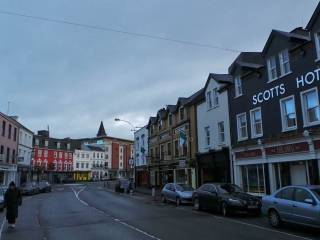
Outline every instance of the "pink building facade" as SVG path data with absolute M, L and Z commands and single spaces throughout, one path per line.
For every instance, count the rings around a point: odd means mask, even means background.
M 17 172 L 17 163 L 18 147 L 19 127 L 18 123 L 13 119 L 0 112 L 0 185 L 8 185 L 11 181 L 15 181 Z

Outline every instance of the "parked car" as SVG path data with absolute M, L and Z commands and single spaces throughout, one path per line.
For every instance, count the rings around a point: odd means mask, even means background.
M 40 192 L 38 184 L 35 182 L 30 182 L 22 184 L 20 189 L 22 194 L 25 195 L 31 195 L 36 194 Z
M 51 186 L 49 182 L 45 181 L 40 181 L 38 185 L 39 187 L 39 191 L 42 193 L 51 192 Z
M 195 191 L 193 195 L 193 199 L 194 209 L 199 210 L 203 209 L 207 209 L 214 210 L 221 213 L 223 216 L 227 216 L 230 212 L 244 212 L 259 215 L 261 210 L 261 202 L 259 198 L 244 192 L 240 187 L 234 184 L 224 183 L 208 183 L 203 185 Z
M 115 186 L 115 190 L 116 192 L 120 192 L 129 193 L 133 188 L 132 179 L 128 179 L 122 178 L 121 179 L 117 179 Z
M 320 226 L 320 186 L 289 186 L 282 188 L 273 194 L 272 195 L 263 197 L 262 202 L 262 210 L 263 214 L 267 215 L 269 220 L 270 225 L 274 227 L 278 227 L 284 222 L 299 224 L 319 228 Z
M 184 184 L 168 183 L 163 188 L 161 192 L 161 199 L 164 203 L 168 201 L 175 202 L 178 207 L 181 204 L 185 204 L 192 203 L 192 197 L 194 190 L 193 188 L 189 186 Z
M 4 211 L 3 210 L 5 207 L 4 200 L 4 196 L 7 189 L 6 187 L 2 186 L 0 188 L 0 211 Z

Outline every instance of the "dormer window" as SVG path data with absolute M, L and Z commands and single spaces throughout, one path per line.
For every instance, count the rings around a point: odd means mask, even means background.
M 277 72 L 276 63 L 276 59 L 273 55 L 273 57 L 270 57 L 267 61 L 268 73 L 269 81 L 273 81 L 273 80 L 277 79 Z
M 180 121 L 184 120 L 185 114 L 184 113 L 184 109 L 182 106 L 179 110 L 179 113 Z
M 236 77 L 234 81 L 235 81 L 235 97 L 238 97 L 242 95 L 243 94 L 242 87 L 242 81 L 240 77 L 238 77 L 240 76 Z
M 206 97 L 207 103 L 208 110 L 209 109 L 213 108 L 212 107 L 212 100 L 211 91 L 208 91 L 207 94 L 207 99 Z
M 280 64 L 281 76 L 283 76 L 289 74 L 291 72 L 290 67 L 289 56 L 288 49 L 286 49 L 282 51 L 279 54 L 279 60 Z
M 318 33 L 315 33 L 315 43 L 316 49 L 317 59 L 315 60 L 320 60 L 320 32 L 316 32 Z

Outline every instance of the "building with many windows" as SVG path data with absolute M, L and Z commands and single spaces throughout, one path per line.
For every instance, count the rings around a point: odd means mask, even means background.
M 76 149 L 81 149 L 81 142 L 82 141 L 68 138 L 61 139 L 49 137 L 49 131 L 43 130 L 38 132 L 38 134 L 34 136 L 34 152 L 32 160 L 32 172 L 34 180 L 45 179 L 53 183 L 58 183 L 70 181 L 73 179 L 73 154 Z
M 134 132 L 134 152 L 135 174 L 135 181 L 138 187 L 142 185 L 147 186 L 149 182 L 149 174 L 147 166 L 148 144 L 148 130 L 146 126 Z
M 12 181 L 16 181 L 17 167 L 18 141 L 19 123 L 14 119 L 0 112 L 0 126 L 1 124 L 0 133 L 0 184 L 4 185 L 8 185 Z
M 269 194 L 281 187 L 292 184 L 319 184 L 320 158 L 320 133 L 319 129 L 320 119 L 319 96 L 320 67 L 319 63 L 320 55 L 320 6 L 319 4 L 306 28 L 297 28 L 289 32 L 273 30 L 261 52 L 251 52 L 241 53 L 229 69 L 229 74 L 233 76 L 234 83 L 228 87 L 229 97 L 230 125 L 235 182 L 240 185 L 248 192 L 259 195 Z
M 180 97 L 175 105 L 169 105 L 165 108 L 159 110 L 156 117 L 151 117 L 147 126 L 149 133 L 149 146 L 148 163 L 150 174 L 150 185 L 158 186 L 162 186 L 168 182 L 181 183 L 196 187 L 197 183 L 195 167 L 196 161 L 196 153 L 197 149 L 195 137 L 196 131 L 196 103 L 203 93 L 203 88 L 188 98 L 184 98 Z
M 228 104 L 228 93 L 225 88 L 234 82 L 231 76 L 227 74 L 210 74 L 205 85 L 203 97 L 197 105 L 197 140 L 198 144 L 197 161 L 198 181 L 200 185 L 207 182 L 231 182 L 230 148 L 231 143 L 230 138 L 230 132 Z

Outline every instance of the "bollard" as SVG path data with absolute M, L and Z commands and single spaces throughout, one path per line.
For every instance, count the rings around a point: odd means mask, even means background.
M 155 187 L 152 187 L 152 195 L 154 201 L 156 197 L 155 191 Z

